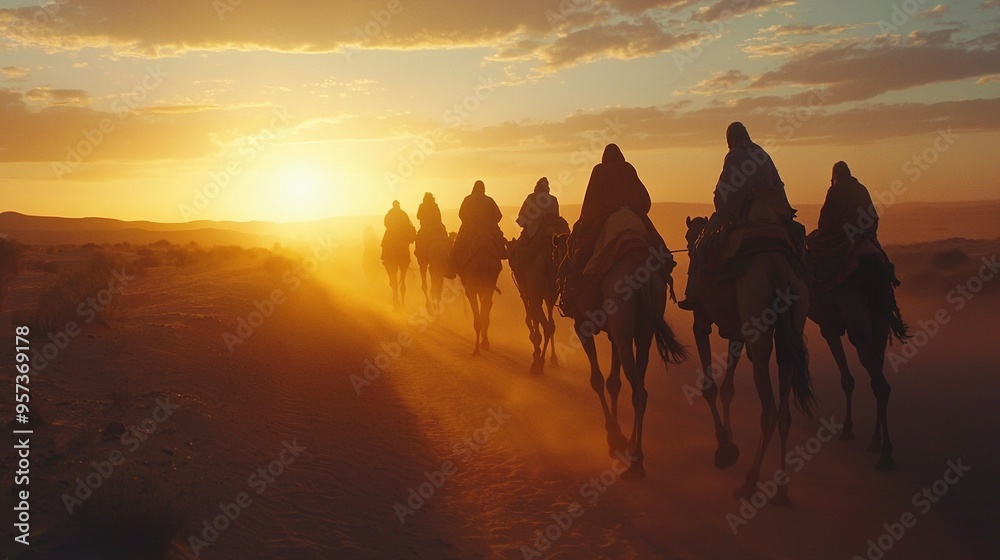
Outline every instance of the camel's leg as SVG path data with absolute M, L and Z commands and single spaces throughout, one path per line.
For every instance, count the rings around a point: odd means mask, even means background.
M 534 302 L 527 299 L 523 299 L 526 314 L 525 318 L 525 322 L 529 331 L 529 338 L 533 347 L 533 353 L 532 364 L 530 370 L 532 374 L 539 375 L 543 373 L 544 363 L 544 350 L 542 347 L 542 336 L 540 323 L 543 318 L 540 302 Z
M 639 391 L 633 385 L 633 401 L 637 422 L 637 428 L 636 445 L 632 454 L 634 458 L 631 466 L 622 476 L 628 477 L 642 478 L 646 475 L 643 464 L 644 454 L 642 448 L 642 437 L 644 422 L 644 416 L 648 402 L 648 393 L 645 387 L 645 378 L 649 362 L 649 352 L 653 337 L 652 326 L 644 322 L 638 326 L 637 331 L 635 349 L 635 359 L 636 375 Z M 641 396 L 637 401 L 636 395 Z
M 784 355 L 783 347 L 778 346 L 777 351 L 778 372 L 779 382 L 778 393 L 779 397 L 778 414 L 778 425 L 780 441 L 780 471 L 787 473 L 786 464 L 786 455 L 787 441 L 792 421 L 790 407 L 791 384 L 793 371 L 791 361 L 795 357 Z M 790 505 L 787 483 L 778 486 L 772 502 L 776 505 Z
M 701 388 L 703 397 L 709 406 L 715 428 L 717 443 L 717 449 L 715 453 L 715 464 L 717 468 L 724 468 L 733 464 L 738 456 L 738 450 L 731 444 L 731 438 L 726 435 L 725 428 L 717 406 L 718 387 L 715 381 L 712 369 L 711 341 L 710 343 L 711 324 L 703 314 L 696 311 L 694 321 L 693 331 L 699 356 L 702 364 Z
M 419 272 L 421 284 L 421 289 L 425 296 L 429 304 L 429 289 L 427 280 L 428 272 L 428 264 L 425 262 L 419 262 Z
M 891 391 L 883 370 L 885 345 L 888 337 L 888 328 L 874 325 L 866 295 L 852 290 L 839 290 L 835 298 L 846 326 L 849 339 L 856 349 L 860 361 L 870 376 L 872 389 L 876 398 L 877 407 L 875 428 L 868 451 L 880 451 L 880 456 L 876 468 L 882 470 L 893 469 L 892 445 L 888 438 L 887 417 L 887 407 Z M 876 341 L 876 336 L 882 337 Z
M 482 328 L 482 337 L 481 346 L 483 350 L 489 350 L 490 346 L 488 335 L 488 331 L 490 324 L 490 314 L 493 303 L 493 291 L 495 284 L 485 287 L 483 293 L 480 297 L 480 320 Z
M 431 300 L 439 311 L 440 311 L 442 299 L 444 277 L 442 267 L 446 265 L 441 264 L 437 265 L 432 265 L 429 267 L 429 271 L 431 287 Z
M 394 310 L 399 310 L 400 304 L 398 294 L 398 284 L 395 267 L 387 263 L 384 265 L 388 276 L 393 298 L 393 306 Z
M 885 354 L 890 332 L 890 326 L 887 319 L 883 325 L 876 325 L 873 343 L 876 352 L 873 362 L 878 365 L 879 379 L 878 388 L 876 392 L 877 400 L 882 400 L 882 421 L 883 439 L 880 459 L 875 468 L 882 470 L 895 470 L 895 464 L 892 457 L 893 447 L 889 437 L 887 409 L 891 390 L 884 373 Z
M 723 409 L 723 422 L 726 434 L 731 438 L 731 419 L 730 414 L 732 401 L 735 395 L 735 390 L 734 381 L 736 368 L 738 365 L 744 346 L 742 341 L 734 340 L 729 342 L 727 357 L 727 365 L 725 377 L 721 386 L 720 393 Z
M 626 471 L 622 474 L 623 478 L 640 479 L 644 477 L 645 473 L 643 464 L 642 437 L 643 422 L 648 396 L 644 382 L 645 372 L 640 370 L 636 357 L 633 353 L 633 342 L 632 337 L 616 337 L 619 357 L 623 368 L 632 390 L 632 401 L 635 419 L 633 429 L 629 442 L 631 463 Z
M 769 371 L 769 364 L 772 351 L 772 331 L 768 331 L 761 336 L 757 343 L 751 344 L 754 380 L 762 408 L 760 419 L 761 436 L 758 445 L 754 461 L 743 486 L 734 491 L 734 496 L 741 498 L 750 496 L 755 492 L 757 483 L 760 478 L 761 467 L 771 438 L 775 430 L 778 418 L 778 411 L 775 403 Z
M 401 305 L 405 305 L 406 284 L 406 280 L 408 272 L 408 264 L 400 265 L 400 278 L 399 283 L 400 295 L 400 299 Z
M 576 331 L 591 366 L 591 386 L 598 395 L 601 403 L 610 455 L 614 458 L 616 452 L 627 452 L 627 441 L 622 433 L 616 417 L 610 412 L 604 388 L 604 379 L 601 373 L 594 338 L 581 333 L 581 322 L 576 322 Z M 620 389 L 621 383 L 619 379 L 617 388 Z
M 739 456 L 739 450 L 732 440 L 731 415 L 731 406 L 735 393 L 734 381 L 736 368 L 739 362 L 744 345 L 742 341 L 728 341 L 727 362 L 726 373 L 720 388 L 720 394 L 723 411 L 723 428 L 720 441 L 720 450 L 716 458 L 716 466 L 722 468 L 735 464 Z
M 853 429 L 852 398 L 855 385 L 855 381 L 849 369 L 845 352 L 840 335 L 823 335 L 828 345 L 840 372 L 841 376 L 841 385 L 845 395 L 846 403 L 846 411 L 843 431 L 839 437 L 843 440 L 853 440 L 855 436 Z
M 482 326 L 481 323 L 481 316 L 476 293 L 472 289 L 467 287 L 466 292 L 467 300 L 472 311 L 473 317 L 473 323 L 476 337 L 475 342 L 475 347 L 472 356 L 480 356 L 480 339 Z
M 555 323 L 553 314 L 554 300 L 544 299 L 543 304 L 545 308 L 542 313 L 547 312 L 543 317 L 542 325 L 544 334 L 544 341 L 541 354 L 543 360 L 548 349 L 551 348 L 551 356 L 550 365 L 554 367 L 558 366 L 558 362 L 555 345 L 552 342 L 555 332 Z
M 618 353 L 617 347 L 613 340 L 609 335 L 609 340 L 611 344 L 611 366 L 608 378 L 608 390 L 611 400 L 611 410 L 612 416 L 617 424 L 618 414 L 618 401 L 621 390 L 623 384 L 621 378 L 621 362 Z

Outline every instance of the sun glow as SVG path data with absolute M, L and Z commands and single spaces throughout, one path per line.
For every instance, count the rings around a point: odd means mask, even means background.
M 269 187 L 270 194 L 268 198 L 269 212 L 277 221 L 302 221 L 320 219 L 339 214 L 338 210 L 345 202 L 347 185 L 339 174 L 318 164 L 298 162 L 281 168 L 274 176 Z

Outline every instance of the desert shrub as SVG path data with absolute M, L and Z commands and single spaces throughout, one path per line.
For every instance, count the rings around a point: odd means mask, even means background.
M 172 248 L 166 251 L 166 260 L 177 267 L 184 267 L 190 264 L 193 260 L 191 254 L 185 249 L 177 247 L 179 248 Z
M 46 329 L 62 328 L 68 321 L 79 318 L 77 314 L 77 307 L 89 298 L 94 298 L 102 290 L 107 288 L 114 271 L 119 268 L 119 259 L 103 250 L 98 250 L 91 257 L 87 264 L 81 269 L 61 273 L 54 284 L 42 291 L 36 312 L 35 323 L 39 328 Z M 98 315 L 105 316 L 109 307 L 104 307 Z
M 209 258 L 215 262 L 228 261 L 241 257 L 245 255 L 245 250 L 238 246 L 213 246 L 208 252 Z
M 931 263 L 935 269 L 947 270 L 954 269 L 968 262 L 970 258 L 966 252 L 960 249 L 955 248 L 950 250 L 940 251 L 935 252 L 932 256 Z
M 285 256 L 272 254 L 263 261 L 263 268 L 267 273 L 276 275 L 281 274 L 292 268 L 293 264 L 292 261 Z
M 11 239 L 0 239 L 0 306 L 6 296 L 7 290 L 11 282 L 15 278 L 19 275 L 22 270 L 24 262 L 24 255 L 27 250 L 27 246 Z
M 52 261 L 43 261 L 41 262 L 36 262 L 36 269 L 42 272 L 53 274 L 59 274 L 60 269 L 59 263 Z

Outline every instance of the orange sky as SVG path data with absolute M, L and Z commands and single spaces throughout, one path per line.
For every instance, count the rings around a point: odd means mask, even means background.
M 46 215 L 99 216 L 172 222 L 199 219 L 293 221 L 339 215 L 383 213 L 396 198 L 412 213 L 425 191 L 434 191 L 443 207 L 456 207 L 477 178 L 502 205 L 517 205 L 544 174 L 564 203 L 581 202 L 589 172 L 607 141 L 617 142 L 658 201 L 709 202 L 725 151 L 724 130 L 735 119 L 746 123 L 754 139 L 769 149 L 781 172 L 793 204 L 822 202 L 832 163 L 843 158 L 874 193 L 902 183 L 904 202 L 998 199 L 996 148 L 1000 139 L 1000 1 L 935 4 L 920 0 L 898 3 L 741 0 L 514 0 L 509 2 L 303 1 L 293 7 L 279 1 L 125 0 L 0 1 L 0 182 L 7 210 Z

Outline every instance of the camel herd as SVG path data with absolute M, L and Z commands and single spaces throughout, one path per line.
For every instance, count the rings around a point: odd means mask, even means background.
M 762 465 L 776 427 L 779 433 L 780 469 L 784 470 L 793 403 L 807 415 L 815 402 L 803 332 L 807 317 L 818 323 L 841 371 L 841 384 L 846 396 L 846 414 L 841 439 L 854 439 L 851 399 L 855 382 L 847 366 L 841 335 L 847 334 L 868 374 L 877 400 L 876 424 L 869 450 L 880 453 L 876 469 L 894 469 L 886 415 L 890 391 L 883 369 L 886 346 L 893 333 L 887 318 L 864 285 L 847 285 L 823 305 L 839 312 L 840 322 L 826 320 L 822 306 L 811 303 L 810 283 L 787 250 L 758 250 L 746 255 L 739 276 L 706 282 L 702 300 L 694 311 L 693 335 L 704 372 L 702 392 L 711 412 L 717 443 L 715 465 L 721 469 L 735 464 L 740 453 L 733 441 L 729 410 L 735 391 L 732 377 L 744 350 L 752 364 L 753 378 L 762 405 L 760 439 L 745 483 L 734 491 L 735 497 L 746 497 L 757 491 Z M 560 308 L 572 321 L 591 365 L 591 386 L 600 398 L 610 455 L 627 452 L 632 459 L 624 478 L 641 478 L 645 475 L 642 445 L 643 421 L 647 400 L 645 376 L 654 339 L 659 357 L 666 363 L 679 363 L 689 355 L 664 318 L 667 299 L 673 297 L 672 259 L 669 268 L 649 257 L 656 250 L 641 236 L 622 245 L 608 269 L 570 304 Z M 534 350 L 530 373 L 542 375 L 547 352 L 552 365 L 558 364 L 553 338 L 555 331 L 554 309 L 559 295 L 559 266 L 572 250 L 573 237 L 560 232 L 545 239 L 547 250 L 536 250 L 511 262 L 513 277 L 524 304 L 526 323 Z M 490 311 L 505 255 L 485 243 L 457 271 L 472 311 L 475 334 L 474 356 L 489 348 Z M 429 308 L 438 308 L 452 238 L 416 238 L 421 284 Z M 728 343 L 728 361 L 724 378 L 718 386 L 710 375 L 712 360 L 710 337 L 713 327 Z M 618 423 L 618 398 L 622 387 L 621 370 L 631 386 L 634 424 L 627 440 Z M 611 369 L 606 379 L 600 369 L 594 337 L 603 332 L 611 343 Z M 405 268 L 408 263 L 386 263 L 395 299 L 405 295 Z M 689 249 L 705 227 L 705 218 L 687 219 Z M 777 394 L 773 390 L 770 368 L 772 351 L 777 360 Z M 788 503 L 788 485 L 782 485 L 772 502 L 779 504 Z M 716 404 L 721 394 L 722 411 Z

